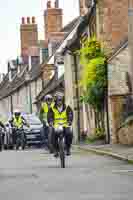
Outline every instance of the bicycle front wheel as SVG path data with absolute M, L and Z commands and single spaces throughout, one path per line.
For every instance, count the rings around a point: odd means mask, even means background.
M 59 140 L 59 151 L 61 164 L 61 168 L 65 168 L 65 150 L 64 139 L 63 138 Z

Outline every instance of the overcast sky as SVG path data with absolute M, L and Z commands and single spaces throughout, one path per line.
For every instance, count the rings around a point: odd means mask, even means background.
M 46 8 L 46 4 L 47 0 L 1 0 L 0 11 L 0 72 L 4 73 L 7 71 L 7 67 L 6 62 L 7 64 L 8 59 L 16 58 L 16 56 L 20 54 L 20 33 L 19 28 L 20 30 L 21 17 L 24 16 L 35 16 L 37 19 L 39 34 L 39 39 L 44 39 L 43 37 L 44 33 L 43 24 L 43 17 L 44 9 Z M 78 0 L 59 0 L 60 4 L 60 5 L 64 10 L 64 25 L 66 24 L 80 13 L 77 12 L 79 11 L 78 6 Z

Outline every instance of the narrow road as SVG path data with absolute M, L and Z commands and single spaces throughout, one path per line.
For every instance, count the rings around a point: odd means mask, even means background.
M 121 161 L 116 160 L 111 158 L 101 156 L 76 150 L 73 153 L 72 157 L 67 158 L 67 168 L 62 170 L 59 166 L 59 161 L 53 158 L 53 156 L 48 154 L 43 150 L 28 150 L 19 152 L 11 151 L 5 151 L 0 154 L 0 200 L 68 200 L 133 200 L 133 166 Z

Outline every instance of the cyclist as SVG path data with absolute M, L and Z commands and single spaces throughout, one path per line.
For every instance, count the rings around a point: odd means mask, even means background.
M 5 131 L 5 127 L 1 119 L 0 122 L 0 127 L 2 127 Z
M 25 126 L 29 127 L 29 125 L 22 115 L 21 116 L 21 112 L 20 111 L 16 109 L 14 112 L 13 116 L 12 117 L 9 121 L 9 124 L 10 122 L 12 129 L 13 127 L 12 137 L 13 135 L 13 143 L 15 146 L 16 142 L 16 135 L 15 128 L 19 128 L 18 129 L 22 127 L 23 125 L 27 125 Z
M 57 94 L 55 97 L 55 104 L 53 108 L 49 109 L 48 116 L 48 122 L 51 128 L 52 126 L 53 128 L 53 144 L 55 152 L 54 155 L 56 157 L 58 157 L 58 141 L 57 143 L 58 137 L 56 132 L 56 128 L 59 124 L 63 124 L 64 133 L 65 137 L 66 149 L 66 153 L 68 156 L 71 155 L 70 149 L 71 149 L 72 140 L 73 136 L 71 126 L 72 126 L 73 118 L 73 112 L 70 106 L 68 104 L 68 107 L 65 103 L 64 95 L 60 94 Z
M 1 134 L 0 137 L 0 149 L 3 142 L 4 142 L 4 138 L 6 129 L 5 127 L 2 119 L 0 119 L 0 126 L 2 129 L 3 127 L 4 133 L 3 131 L 1 132 L 0 133 Z
M 45 147 L 48 147 L 48 139 L 49 129 L 49 125 L 47 121 L 47 115 L 50 108 L 54 106 L 53 98 L 52 95 L 48 94 L 44 97 L 44 102 L 42 104 L 40 111 L 40 119 L 43 124 L 43 138 Z

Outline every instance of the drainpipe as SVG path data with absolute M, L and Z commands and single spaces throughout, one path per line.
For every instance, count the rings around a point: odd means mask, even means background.
M 13 105 L 12 94 L 10 97 L 10 109 L 12 115 L 13 113 Z
M 79 98 L 80 100 L 79 95 L 79 90 L 77 86 L 78 86 L 78 77 L 77 62 L 77 58 L 75 54 L 72 54 L 74 59 L 74 64 L 75 72 L 75 76 L 76 90 L 77 105 L 78 115 L 78 119 L 77 123 L 79 124 L 77 124 L 78 130 L 78 142 L 80 142 L 80 137 L 81 139 L 80 134 L 80 107 Z
M 108 144 L 110 144 L 110 134 L 109 119 L 109 110 L 108 105 L 109 107 L 108 96 L 108 65 L 106 61 L 105 65 L 106 63 L 106 73 L 107 85 L 105 93 L 105 100 L 106 114 L 106 119 L 107 127 L 106 142 Z
M 30 110 L 30 114 L 32 114 L 32 101 L 31 88 L 31 83 L 29 81 L 29 102 Z

